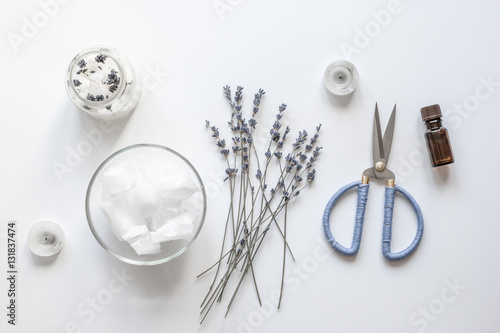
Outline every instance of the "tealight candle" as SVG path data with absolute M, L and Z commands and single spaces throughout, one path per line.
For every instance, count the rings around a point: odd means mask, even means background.
M 329 64 L 324 73 L 324 82 L 326 89 L 330 92 L 335 95 L 346 95 L 352 93 L 356 89 L 359 77 L 358 71 L 354 65 L 348 61 L 344 60 L 339 60 Z
M 84 51 L 76 55 L 70 63 L 66 75 L 66 89 L 69 96 L 72 101 L 76 106 L 90 115 L 95 117 L 108 119 L 113 118 L 120 118 L 126 115 L 133 110 L 139 99 L 141 91 L 135 81 L 135 74 L 132 66 L 127 58 L 117 50 L 107 47 L 96 47 Z
M 30 249 L 32 253 L 38 256 L 46 257 L 54 255 L 59 252 L 62 248 L 64 244 L 64 235 L 63 231 L 60 226 L 53 222 L 49 221 L 43 221 L 34 224 L 31 228 L 28 233 L 28 244 Z

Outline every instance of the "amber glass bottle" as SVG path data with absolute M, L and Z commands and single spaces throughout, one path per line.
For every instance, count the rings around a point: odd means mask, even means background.
M 442 113 L 439 105 L 437 104 L 421 108 L 421 116 L 427 127 L 425 137 L 431 161 L 433 167 L 437 167 L 455 162 L 447 129 L 442 126 Z

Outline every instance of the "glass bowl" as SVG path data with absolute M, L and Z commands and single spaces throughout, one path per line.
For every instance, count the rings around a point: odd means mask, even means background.
M 155 265 L 164 263 L 182 254 L 196 238 L 202 227 L 205 217 L 207 200 L 203 183 L 198 173 L 190 162 L 180 154 L 166 147 L 153 144 L 137 144 L 119 150 L 106 159 L 98 168 L 91 179 L 86 194 L 85 209 L 89 226 L 98 243 L 107 251 L 124 262 L 137 265 Z

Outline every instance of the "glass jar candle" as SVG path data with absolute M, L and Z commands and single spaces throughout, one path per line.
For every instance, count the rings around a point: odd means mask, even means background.
M 121 52 L 109 47 L 95 47 L 78 53 L 69 64 L 66 75 L 66 90 L 71 100 L 77 107 L 93 117 L 104 119 L 120 118 L 130 113 L 135 107 L 140 97 L 141 91 L 139 86 L 136 82 L 136 78 L 134 70 L 129 60 Z

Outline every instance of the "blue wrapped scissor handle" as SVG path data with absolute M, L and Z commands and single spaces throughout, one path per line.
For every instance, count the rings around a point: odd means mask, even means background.
M 355 255 L 359 250 L 361 242 L 365 211 L 368 196 L 369 184 L 364 184 L 360 181 L 356 181 L 340 188 L 331 198 L 327 204 L 323 216 L 323 228 L 327 240 L 335 251 L 342 255 L 351 256 Z M 390 261 L 398 261 L 407 257 L 416 250 L 422 238 L 424 227 L 423 217 L 419 205 L 415 200 L 406 190 L 399 186 L 391 187 L 387 186 L 385 192 L 384 219 L 382 242 L 382 252 L 385 258 Z M 330 227 L 330 218 L 332 210 L 335 204 L 341 196 L 354 187 L 358 187 L 358 196 L 353 237 L 352 243 L 350 248 L 345 247 L 336 241 L 332 234 Z M 415 237 L 411 244 L 405 249 L 396 253 L 391 252 L 391 248 L 392 230 L 394 205 L 396 192 L 401 193 L 411 204 L 417 216 L 417 232 Z

